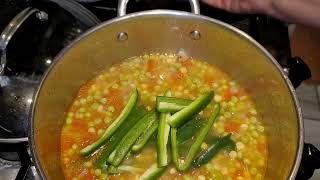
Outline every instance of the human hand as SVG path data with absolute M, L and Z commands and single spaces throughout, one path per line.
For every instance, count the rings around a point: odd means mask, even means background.
M 230 12 L 237 13 L 262 13 L 266 11 L 271 6 L 272 2 L 272 0 L 201 0 L 204 2 L 217 8 L 225 10 Z
M 305 0 L 307 1 L 299 0 L 201 0 L 204 2 L 215 7 L 234 13 L 259 13 L 268 15 L 277 18 L 281 20 L 295 23 L 299 23 L 316 27 L 320 28 L 320 0 Z

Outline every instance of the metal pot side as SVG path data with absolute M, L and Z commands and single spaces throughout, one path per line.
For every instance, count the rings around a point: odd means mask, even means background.
M 92 29 L 76 40 L 56 57 L 55 63 L 47 73 L 36 95 L 31 120 L 30 139 L 33 158 L 41 177 L 48 179 L 64 179 L 60 163 L 60 134 L 64 119 L 64 113 L 76 95 L 80 86 L 98 74 L 104 69 L 126 58 L 152 52 L 162 52 L 173 53 L 184 52 L 186 55 L 204 60 L 221 68 L 246 89 L 256 104 L 258 112 L 262 117 L 268 140 L 268 159 L 265 179 L 294 179 L 299 166 L 303 147 L 303 127 L 301 111 L 293 87 L 274 58 L 260 45 L 254 40 L 244 33 L 231 26 L 216 20 L 206 17 L 184 12 L 164 10 L 155 10 L 135 13 L 108 21 Z

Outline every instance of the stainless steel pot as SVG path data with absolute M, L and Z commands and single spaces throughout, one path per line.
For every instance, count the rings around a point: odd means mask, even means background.
M 30 33 L 31 28 L 37 28 L 36 32 L 41 34 L 45 31 L 47 22 L 48 23 L 59 20 L 52 17 L 58 13 L 51 13 L 47 15 L 46 11 L 50 12 L 46 8 L 37 9 L 30 6 L 18 12 L 18 8 L 12 12 L 17 11 L 17 15 L 10 21 L 0 34 L 0 143 L 7 144 L 14 144 L 28 142 L 27 132 L 28 122 L 28 117 L 31 109 L 32 97 L 38 85 L 38 79 L 34 76 L 38 76 L 38 74 L 31 77 L 27 76 L 28 72 L 12 74 L 18 68 L 14 67 L 8 67 L 9 64 L 15 61 L 20 65 L 22 61 L 16 60 L 20 57 L 12 54 L 23 54 L 23 60 L 28 64 L 28 61 L 33 59 L 38 50 L 38 49 L 26 54 L 24 50 L 18 49 L 23 47 L 20 40 L 24 39 L 19 37 L 29 36 L 33 37 L 35 33 Z M 60 13 L 63 11 L 67 12 L 74 16 L 77 21 L 82 25 L 81 30 L 85 30 L 88 28 L 101 23 L 101 22 L 95 15 L 78 3 L 71 1 L 49 0 L 51 6 L 57 5 L 57 9 Z M 30 46 L 33 46 L 33 43 L 40 44 L 41 40 L 34 40 L 36 41 L 29 42 Z M 45 11 L 40 9 L 46 9 Z M 29 62 L 31 64 L 34 62 Z M 41 35 L 37 36 L 42 37 Z
M 183 52 L 187 55 L 205 60 L 217 66 L 226 72 L 242 86 L 246 88 L 255 101 L 257 108 L 263 119 L 268 140 L 268 149 L 269 153 L 267 169 L 265 179 L 279 180 L 284 179 L 294 179 L 299 166 L 303 145 L 303 126 L 301 112 L 293 87 L 277 62 L 263 47 L 245 33 L 229 25 L 214 19 L 199 15 L 199 8 L 197 0 L 190 0 L 193 13 L 167 10 L 156 10 L 139 12 L 125 15 L 127 0 L 120 0 L 118 17 L 102 24 L 88 31 L 60 53 L 56 58 L 55 63 L 47 73 L 36 96 L 36 101 L 33 107 L 30 136 L 33 158 L 41 177 L 48 179 L 64 179 L 60 164 L 60 135 L 64 117 L 64 112 L 75 97 L 81 85 L 92 78 L 105 68 L 124 59 L 147 52 L 169 52 L 174 53 Z

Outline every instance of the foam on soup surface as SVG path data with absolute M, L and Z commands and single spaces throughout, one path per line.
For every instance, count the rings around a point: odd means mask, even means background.
M 221 111 L 205 140 L 201 145 L 197 157 L 204 153 L 213 144 L 215 139 L 230 134 L 236 148 L 223 148 L 206 164 L 199 166 L 192 166 L 186 171 L 178 171 L 171 159 L 170 142 L 168 144 L 169 163 L 164 172 L 160 175 L 159 179 L 212 179 L 216 180 L 231 179 L 239 180 L 244 179 L 263 179 L 266 167 L 267 153 L 267 142 L 259 111 L 247 93 L 225 73 L 216 67 L 203 61 L 174 55 L 160 54 L 155 55 L 149 54 L 130 58 L 105 70 L 98 76 L 82 86 L 77 96 L 67 111 L 61 137 L 61 161 L 64 173 L 66 179 L 138 179 L 149 168 L 157 162 L 157 130 L 151 137 L 141 151 L 135 153 L 129 152 L 118 168 L 116 172 L 111 172 L 107 164 L 102 168 L 97 165 L 97 161 L 108 145 L 107 140 L 102 147 L 89 156 L 80 156 L 80 150 L 93 143 L 99 138 L 119 115 L 127 103 L 132 91 L 136 88 L 139 93 L 137 104 L 148 111 L 155 110 L 156 96 L 162 96 L 169 89 L 174 97 L 194 100 L 202 94 L 211 90 L 215 93 L 213 99 L 207 107 L 194 117 L 192 121 L 202 121 L 206 123 L 207 117 L 211 114 L 216 103 L 221 103 Z M 182 143 L 178 143 L 180 157 L 182 163 L 199 132 L 187 132 L 193 136 Z

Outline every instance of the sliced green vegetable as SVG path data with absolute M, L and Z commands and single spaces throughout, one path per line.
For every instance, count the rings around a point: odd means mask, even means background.
M 170 113 L 169 113 L 164 112 L 160 113 L 160 119 L 157 137 L 157 155 L 158 167 L 168 166 L 168 160 L 167 147 L 170 130 L 170 127 L 167 121 L 170 116 Z M 171 92 L 169 91 L 168 90 L 165 94 L 165 96 L 171 96 Z M 157 99 L 157 103 L 158 105 L 158 101 Z
M 138 121 L 138 123 L 133 126 L 129 131 L 122 139 L 118 144 L 118 145 L 115 149 L 113 153 L 112 151 L 111 155 L 114 153 L 114 156 L 112 157 L 109 156 L 108 160 L 106 161 L 116 167 L 122 162 L 124 158 L 131 148 L 132 146 L 147 127 L 155 121 L 156 121 L 156 113 L 153 111 L 150 112 L 148 112 L 142 119 Z
M 144 106 L 138 106 L 133 109 L 125 123 L 123 123 L 115 133 L 111 136 L 110 140 L 106 143 L 105 147 L 102 151 L 95 164 L 95 166 L 99 169 L 105 169 L 107 160 L 110 155 L 122 139 L 129 131 L 142 117 L 146 115 L 147 112 Z
M 138 97 L 138 93 L 137 89 L 135 89 L 132 94 L 127 104 L 115 121 L 108 127 L 104 133 L 97 141 L 81 150 L 80 153 L 83 156 L 87 156 L 93 153 L 94 152 L 104 144 L 107 140 L 118 128 L 127 118 L 130 113 L 134 107 L 137 101 Z
M 188 106 L 169 117 L 168 122 L 171 127 L 177 128 L 179 127 L 186 122 L 186 121 L 191 119 L 191 117 L 203 110 L 210 102 L 212 100 L 214 93 L 215 92 L 211 91 L 200 96 L 190 104 Z
M 231 138 L 231 134 L 229 134 L 225 136 L 216 140 L 208 149 L 208 150 L 199 156 L 195 162 L 196 167 L 197 166 L 200 166 L 207 163 L 216 155 L 222 150 L 226 148 L 233 149 L 235 148 L 235 143 Z
M 135 143 L 132 147 L 132 152 L 137 152 L 141 150 L 145 145 L 151 137 L 156 131 L 158 128 L 159 123 L 158 121 L 154 121 L 151 125 L 151 126 L 146 128 L 145 130 Z
M 174 113 L 186 107 L 191 103 L 192 103 L 192 100 L 183 99 L 174 97 L 158 96 L 157 95 L 156 104 L 156 108 L 158 112 L 168 113 Z
M 166 169 L 166 166 L 162 167 L 158 167 L 156 163 L 154 164 L 142 174 L 143 175 L 139 177 L 138 180 L 152 180 L 156 179 L 162 175 Z
M 107 173 L 110 174 L 116 174 L 120 173 L 120 172 L 117 167 L 115 167 L 111 165 L 110 164 L 107 168 Z
M 107 173 L 110 174 L 116 174 L 124 172 L 138 173 L 142 173 L 143 171 L 143 169 L 134 167 L 132 166 L 126 165 L 122 165 L 118 167 L 115 167 L 111 165 L 109 166 L 108 167 Z
M 178 127 L 177 136 L 177 140 L 178 144 L 182 144 L 191 139 L 201 128 L 207 121 L 207 119 L 197 117 L 193 117 L 190 121 L 187 122 L 179 128 Z
M 176 133 L 177 135 L 177 129 L 172 127 L 171 132 L 171 142 L 172 158 L 177 170 L 181 171 L 185 171 L 189 169 L 191 167 L 193 160 L 194 162 L 195 157 L 200 149 L 201 148 L 201 144 L 205 141 L 206 138 L 220 111 L 220 105 L 216 104 L 213 112 L 206 123 L 201 129 L 201 130 L 194 143 L 191 147 L 183 163 L 179 160 L 178 153 L 177 138 Z

